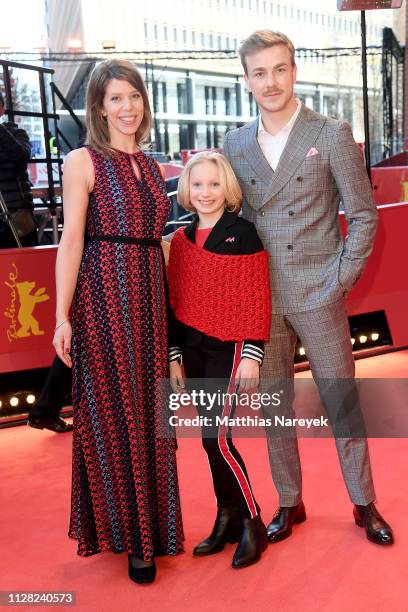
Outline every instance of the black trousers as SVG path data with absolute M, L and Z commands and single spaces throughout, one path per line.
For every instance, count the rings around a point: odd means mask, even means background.
M 246 468 L 242 458 L 232 441 L 230 429 L 216 424 L 216 417 L 233 416 L 234 406 L 227 403 L 216 402 L 210 412 L 205 405 L 199 405 L 197 409 L 200 416 L 212 418 L 212 425 L 202 426 L 202 443 L 208 457 L 218 507 L 236 507 L 240 509 L 244 517 L 252 518 L 258 514 L 260 509 L 253 496 Z M 184 368 L 187 380 L 187 390 L 195 389 L 198 393 L 202 388 L 208 393 L 227 392 L 232 393 L 236 389 L 229 383 L 234 365 L 239 362 L 241 350 L 237 344 L 231 342 L 221 343 L 215 349 L 213 340 L 202 334 L 199 346 L 182 346 Z
M 36 419 L 52 419 L 58 416 L 63 406 L 64 400 L 71 391 L 72 383 L 72 371 L 56 356 L 51 366 L 45 383 L 43 387 L 38 401 L 34 404 L 29 413 L 29 418 Z

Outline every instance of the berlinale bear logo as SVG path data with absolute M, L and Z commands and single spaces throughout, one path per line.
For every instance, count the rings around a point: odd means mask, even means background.
M 44 335 L 44 331 L 40 329 L 39 323 L 33 313 L 35 308 L 38 303 L 46 301 L 50 299 L 44 287 L 38 289 L 34 292 L 36 281 L 27 281 L 17 282 L 18 278 L 18 270 L 16 265 L 12 263 L 13 271 L 9 273 L 8 281 L 5 281 L 5 285 L 11 289 L 11 300 L 9 306 L 3 314 L 10 320 L 9 327 L 7 331 L 7 336 L 10 341 L 20 338 L 24 338 L 33 335 L 37 336 Z M 19 299 L 19 304 L 17 307 L 17 294 Z

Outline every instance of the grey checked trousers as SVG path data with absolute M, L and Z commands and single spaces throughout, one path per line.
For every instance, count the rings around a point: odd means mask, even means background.
M 327 392 L 327 381 L 332 381 L 331 387 L 336 387 L 336 379 L 347 379 L 353 387 L 359 412 L 357 388 L 354 381 L 355 368 L 347 316 L 343 300 L 335 303 L 301 313 L 282 315 L 276 314 L 272 315 L 271 333 L 270 341 L 266 346 L 265 358 L 262 373 L 262 380 L 285 380 L 288 393 L 288 404 L 285 409 L 288 416 L 294 416 L 292 405 L 294 390 L 294 368 L 293 359 L 296 337 L 300 338 L 310 364 L 311 371 L 318 388 L 322 403 L 332 424 L 338 407 L 332 406 L 342 398 Z M 365 505 L 375 500 L 375 493 L 372 477 L 367 439 L 363 437 L 336 437 L 336 446 L 344 480 L 352 503 Z M 293 506 L 299 503 L 302 497 L 302 475 L 297 441 L 296 437 L 290 438 L 268 436 L 268 451 L 273 480 L 279 495 L 279 506 Z

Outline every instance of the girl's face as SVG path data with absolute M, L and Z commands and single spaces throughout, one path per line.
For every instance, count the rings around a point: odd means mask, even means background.
M 102 115 L 106 118 L 111 139 L 118 136 L 129 136 L 135 134 L 143 120 L 144 106 L 142 95 L 132 84 L 125 80 L 111 79 L 106 88 L 102 109 Z
M 196 210 L 200 219 L 210 221 L 216 221 L 222 216 L 225 206 L 225 195 L 221 183 L 218 169 L 215 163 L 208 161 L 204 161 L 194 166 L 191 170 L 189 187 L 191 204 Z

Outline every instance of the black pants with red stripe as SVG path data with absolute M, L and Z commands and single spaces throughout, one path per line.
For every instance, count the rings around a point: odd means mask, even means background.
M 227 416 L 232 418 L 234 408 L 228 402 L 224 405 L 217 401 L 210 412 L 202 405 L 196 407 L 200 416 L 212 417 L 213 426 L 202 427 L 202 443 L 208 457 L 218 507 L 236 507 L 240 509 L 245 517 L 252 518 L 259 513 L 259 507 L 253 496 L 246 468 L 242 458 L 232 441 L 230 430 L 216 425 L 216 417 Z M 203 389 L 207 392 L 212 393 L 219 391 L 223 393 L 235 391 L 231 377 L 234 367 L 240 359 L 241 345 L 230 342 L 220 343 L 214 347 L 214 340 L 201 333 L 201 340 L 198 346 L 182 346 L 183 361 L 187 382 L 187 390 L 197 389 Z

